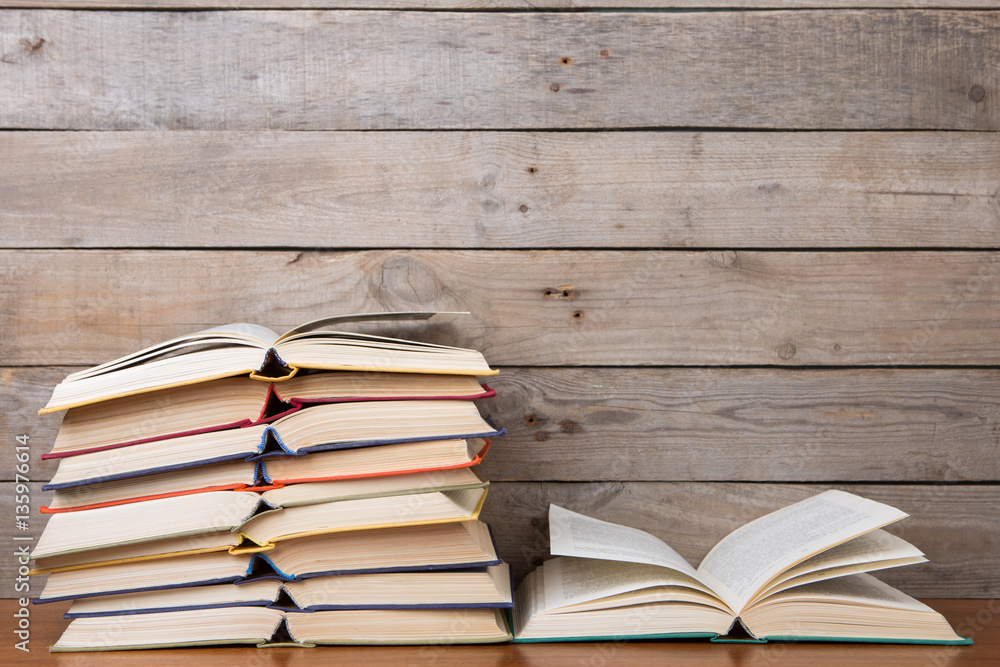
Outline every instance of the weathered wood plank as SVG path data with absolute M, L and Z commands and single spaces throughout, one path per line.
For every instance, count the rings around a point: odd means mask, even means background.
M 601 247 L 1000 247 L 1000 134 L 935 132 L 823 133 L 636 132 L 632 133 L 357 133 L 193 132 L 10 132 L 0 134 L 0 200 L 0 244 L 6 247 L 450 247 L 476 248 Z
M 971 8 L 992 9 L 996 7 L 994 0 L 530 0 L 409 0 L 0 0 L 0 7 L 61 9 L 123 9 L 127 8 L 172 9 L 404 9 L 431 10 L 539 10 L 552 9 L 557 10 L 606 8 L 629 9 L 686 8 L 691 9 L 801 9 L 895 8 L 912 9 Z
M 997 288 L 1000 255 L 986 252 L 799 252 L 443 251 L 279 252 L 120 251 L 114 250 L 42 251 L 0 251 L 0 354 L 7 365 L 91 364 L 104 361 L 183 333 L 232 321 L 255 321 L 281 330 L 326 314 L 419 309 L 472 311 L 458 323 L 419 329 L 431 340 L 480 349 L 494 365 L 801 365 L 1000 364 L 1000 292 Z M 240 300 L 220 299 L 220 291 L 239 285 Z
M 1000 14 L 995 12 L 838 10 L 820 11 L 636 13 L 494 13 L 325 11 L 303 12 L 81 12 L 50 10 L 12 10 L 0 27 L 0 89 L 0 127 L 42 129 L 463 129 L 658 127 L 723 127 L 809 129 L 1000 129 L 1000 106 L 992 102 L 1000 87 L 1000 70 L 994 66 L 1000 46 Z
M 27 436 L 30 458 L 30 479 L 38 481 L 49 481 L 55 473 L 58 461 L 44 461 L 39 457 L 50 451 L 62 419 L 61 413 L 49 419 L 36 413 L 47 400 L 53 386 L 79 367 L 44 367 L 39 368 L 0 368 L 0 405 L 5 406 L 0 412 L 0 432 L 7 441 L 0 444 L 0 479 L 13 481 L 14 475 L 16 437 Z
M 522 578 L 548 551 L 547 509 L 550 502 L 609 521 L 635 526 L 657 535 L 695 565 L 726 534 L 753 519 L 831 487 L 824 485 L 637 483 L 495 483 L 483 509 L 483 519 L 493 524 L 501 556 L 510 563 L 516 580 Z M 996 597 L 1000 592 L 1000 559 L 995 558 L 1000 546 L 1000 488 L 994 486 L 839 485 L 835 487 L 896 506 L 912 516 L 887 529 L 923 549 L 931 562 L 879 573 L 882 579 L 912 595 L 926 597 Z
M 658 535 L 695 564 L 725 535 L 749 520 L 826 489 L 826 485 L 729 484 L 717 483 L 570 483 L 494 482 L 482 515 L 493 527 L 501 556 L 511 564 L 518 581 L 548 551 L 547 506 L 551 502 L 607 520 L 633 525 Z M 866 485 L 836 485 L 840 488 L 899 507 L 912 515 L 889 530 L 923 549 L 932 562 L 883 573 L 881 578 L 913 595 L 925 597 L 988 597 L 1000 595 L 1000 561 L 995 557 L 1000 545 L 1000 490 L 993 486 Z M 0 511 L 13 522 L 13 483 L 0 483 Z M 0 562 L 0 577 L 11 582 L 17 565 L 9 548 Z M 30 531 L 16 533 L 38 537 L 46 517 L 37 514 L 30 519 Z M 49 499 L 35 484 L 30 499 L 35 510 Z M 41 591 L 42 577 L 31 578 L 33 592 Z M 14 596 L 8 588 L 1 596 Z
M 482 403 L 482 412 L 494 415 L 510 434 L 498 440 L 482 467 L 487 478 L 515 480 L 838 481 L 962 481 L 997 480 L 1000 471 L 1000 375 L 997 371 L 879 370 L 790 371 L 783 369 L 551 369 L 505 368 L 491 383 L 499 397 Z
M 506 437 L 498 439 L 480 470 L 493 480 L 588 481 L 597 480 L 694 481 L 992 481 L 1000 479 L 998 432 L 1000 416 L 1000 370 L 866 370 L 690 369 L 526 368 L 501 368 L 501 375 L 488 381 L 500 396 L 480 403 L 481 409 L 510 431 Z M 32 480 L 50 480 L 57 463 L 38 458 L 50 449 L 60 422 L 60 415 L 37 416 L 37 409 L 47 401 L 52 386 L 75 368 L 1 368 L 0 433 L 30 435 Z M 14 447 L 1 447 L 0 469 L 12 480 Z

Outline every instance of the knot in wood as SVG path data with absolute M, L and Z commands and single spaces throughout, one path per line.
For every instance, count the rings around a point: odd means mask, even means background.
M 796 352 L 795 346 L 789 342 L 784 342 L 776 348 L 776 352 L 779 357 L 784 360 L 788 360 L 795 356 Z
M 728 250 L 723 251 L 709 251 L 708 256 L 709 262 L 713 265 L 724 268 L 729 268 L 735 265 L 738 259 L 738 255 L 736 251 Z
M 386 306 L 398 302 L 428 306 L 438 303 L 443 294 L 443 288 L 432 268 L 415 257 L 407 255 L 396 255 L 385 261 L 381 268 L 378 290 L 380 299 Z

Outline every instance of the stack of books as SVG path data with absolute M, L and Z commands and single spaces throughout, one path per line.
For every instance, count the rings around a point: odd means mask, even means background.
M 473 400 L 495 394 L 476 377 L 495 374 L 478 351 L 324 329 L 333 323 L 363 319 L 449 319 L 457 314 L 393 313 L 317 320 L 280 336 L 255 325 L 230 325 L 181 337 L 65 378 L 42 412 L 67 411 L 49 458 L 59 458 L 59 469 L 46 488 L 54 491 L 49 521 L 32 554 L 35 573 L 51 573 L 37 603 L 72 600 L 69 626 L 51 650 L 74 651 L 227 644 L 430 644 L 495 642 L 510 639 L 505 613 L 513 604 L 508 566 L 499 560 L 489 527 L 477 520 L 489 486 L 474 470 L 501 429 L 481 417 Z

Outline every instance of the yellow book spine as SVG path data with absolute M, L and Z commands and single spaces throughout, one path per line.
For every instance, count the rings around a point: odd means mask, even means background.
M 314 365 L 302 366 L 301 369 L 350 371 L 365 372 L 404 373 L 444 375 L 489 376 L 498 375 L 500 371 L 496 369 L 478 370 L 442 370 L 422 368 L 346 365 L 331 365 Z M 278 382 L 291 376 L 290 375 L 279 378 L 265 378 L 261 377 L 256 379 L 267 379 L 273 382 Z M 292 370 L 299 370 L 296 366 L 288 365 Z
M 161 554 L 153 554 L 87 563 L 51 568 L 40 568 L 30 570 L 28 575 L 45 574 L 90 568 L 99 566 L 112 565 L 165 558 L 169 558 L 197 554 L 210 553 L 228 550 L 232 551 L 235 547 L 224 545 L 219 546 L 165 553 Z
M 240 531 L 239 535 L 241 539 L 265 548 L 272 548 L 275 542 L 316 535 L 376 529 L 455 523 L 477 520 L 481 512 L 487 494 L 483 493 L 470 516 L 439 519 L 418 520 L 337 528 L 312 530 L 282 536 L 266 543 L 261 543 Z
M 214 380 L 245 375 L 249 373 L 253 373 L 255 369 L 243 369 L 209 376 L 146 388 L 105 396 L 95 399 L 82 400 L 71 403 L 53 405 L 51 401 L 44 407 L 38 411 L 38 415 L 43 415 L 110 400 L 161 390 L 197 384 Z

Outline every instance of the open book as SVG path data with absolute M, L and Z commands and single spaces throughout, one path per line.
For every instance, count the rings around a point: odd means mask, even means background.
M 500 610 L 491 608 L 316 611 L 311 613 L 289 612 L 263 607 L 231 607 L 225 608 L 74 619 L 51 650 L 55 652 L 78 651 L 96 651 L 236 644 L 251 644 L 259 646 L 311 646 L 327 644 L 385 644 L 392 645 L 490 643 L 509 641 L 510 635 L 504 614 Z
M 394 490 L 395 495 L 365 497 L 323 502 L 324 496 L 301 499 L 289 506 L 282 505 L 292 487 L 276 490 L 280 495 L 275 499 L 252 492 L 222 491 L 160 499 L 137 503 L 52 515 L 31 554 L 39 570 L 51 568 L 52 558 L 79 558 L 78 564 L 106 561 L 109 549 L 117 553 L 132 548 L 149 549 L 151 553 L 171 554 L 228 549 L 231 553 L 246 549 L 257 551 L 270 548 L 275 542 L 315 534 L 398 526 L 465 521 L 477 518 L 487 493 L 486 482 L 444 490 L 430 490 L 425 487 Z
M 224 325 L 175 338 L 101 365 L 71 374 L 55 388 L 49 402 L 39 413 L 44 414 L 119 397 L 227 377 L 243 375 L 266 381 L 278 381 L 292 377 L 301 369 L 308 369 L 473 375 L 495 375 L 479 351 L 377 336 L 314 329 L 345 322 L 407 320 L 450 321 L 462 313 L 402 312 L 349 315 L 321 319 L 304 324 L 281 335 L 261 326 L 244 323 Z
M 206 552 L 151 559 L 134 550 L 120 552 L 117 559 L 98 564 L 59 568 L 47 577 L 44 590 L 33 602 L 40 603 L 227 583 L 242 583 L 258 580 L 297 581 L 328 575 L 483 567 L 500 564 L 491 532 L 486 524 L 475 520 L 460 522 L 320 534 L 278 542 L 270 549 L 255 553 Z
M 296 412 L 270 424 L 183 436 L 115 449 L 97 451 L 61 459 L 57 471 L 45 488 L 52 490 L 129 478 L 136 476 L 230 461 L 247 461 L 388 444 L 453 439 L 488 438 L 506 433 L 481 417 L 474 403 L 460 400 L 418 400 L 394 403 L 368 402 L 321 405 Z
M 150 443 L 131 448 L 128 455 L 120 455 L 104 463 L 98 478 L 87 477 L 93 471 L 77 470 L 74 464 L 61 462 L 55 478 L 42 490 L 55 490 L 50 505 L 40 509 L 44 513 L 78 511 L 168 497 L 224 490 L 262 490 L 305 482 L 320 482 L 417 475 L 439 476 L 450 470 L 469 468 L 480 463 L 490 447 L 490 439 L 448 439 L 376 446 L 315 453 L 300 457 L 281 457 L 251 462 L 241 460 L 205 465 L 189 464 L 177 465 L 158 472 L 143 469 L 154 456 L 162 457 L 165 453 L 141 449 L 157 447 Z M 164 458 L 158 458 L 154 464 L 164 464 Z
M 469 608 L 474 607 L 511 608 L 513 604 L 509 567 L 504 563 L 493 566 L 432 571 L 384 572 L 315 577 L 296 581 L 260 580 L 243 583 L 205 585 L 77 599 L 63 617 L 77 618 L 240 606 L 264 606 L 290 611 L 323 611 L 349 609 Z
M 305 372 L 280 383 L 265 383 L 245 377 L 226 378 L 119 398 L 70 409 L 66 412 L 51 451 L 42 455 L 42 459 L 52 459 L 175 437 L 269 423 L 309 406 L 324 403 L 425 399 L 475 399 L 493 397 L 495 392 L 479 383 L 473 376 L 360 372 Z
M 523 581 L 516 594 L 513 631 L 519 641 L 542 641 L 618 637 L 725 636 L 738 620 L 750 635 L 761 640 L 849 641 L 963 644 L 972 642 L 957 635 L 940 613 L 863 572 L 926 561 L 920 550 L 879 528 L 907 516 L 896 508 L 833 489 L 767 515 L 741 527 L 721 540 L 695 569 L 666 543 L 643 531 L 587 517 L 552 505 L 549 513 L 552 555 L 564 556 L 546 561 Z

